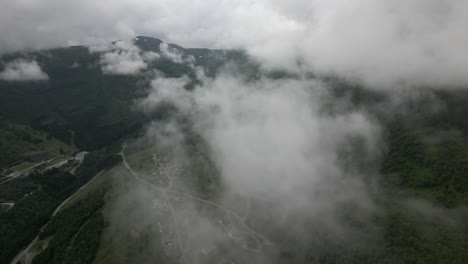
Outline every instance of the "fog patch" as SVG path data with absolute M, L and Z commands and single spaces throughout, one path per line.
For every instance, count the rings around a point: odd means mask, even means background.
M 332 99 L 337 104 L 349 105 L 350 101 L 333 98 L 326 85 L 317 80 L 277 80 L 263 79 L 247 82 L 239 79 L 229 72 L 224 72 L 214 79 L 198 76 L 204 81 L 192 91 L 184 89 L 189 78 L 166 78 L 159 76 L 151 84 L 152 90 L 147 98 L 140 103 L 148 113 L 162 104 L 172 104 L 176 110 L 170 119 L 153 123 L 140 143 L 140 147 L 156 144 L 161 152 L 165 153 L 169 164 L 189 168 L 194 160 L 206 155 L 218 173 L 219 181 L 209 199 L 205 198 L 212 190 L 201 192 L 196 185 L 208 185 L 212 182 L 200 182 L 193 169 L 182 170 L 176 185 L 171 187 L 180 199 L 172 214 L 183 221 L 193 219 L 198 228 L 179 229 L 185 250 L 199 253 L 207 250 L 216 252 L 233 242 L 238 248 L 227 252 L 235 252 L 242 258 L 254 253 L 259 257 L 257 263 L 269 263 L 270 258 L 277 257 L 274 251 L 283 238 L 296 239 L 300 245 L 313 241 L 317 243 L 326 239 L 327 243 L 344 244 L 351 248 L 364 248 L 377 238 L 376 229 L 370 218 L 380 212 L 373 198 L 379 187 L 370 179 L 378 173 L 370 166 L 381 156 L 380 141 L 380 127 L 365 110 L 354 108 L 343 112 L 340 107 L 328 107 Z M 192 151 L 186 140 L 194 134 L 199 137 L 205 149 Z M 203 243 L 189 242 L 191 237 L 203 237 Z M 360 236 L 360 243 L 351 242 Z M 142 210 L 153 210 L 144 205 Z M 315 233 L 312 237 L 305 231 Z M 189 226 L 189 222 L 179 226 Z
M 108 49 L 101 56 L 100 60 L 101 68 L 104 74 L 115 75 L 132 75 L 139 74 L 148 67 L 148 61 L 154 60 L 159 58 L 159 55 L 153 52 L 142 52 L 137 46 L 121 41 L 117 41 L 111 45 L 103 48 L 99 47 L 92 49 L 94 51 L 99 51 L 104 49 Z
M 13 61 L 6 64 L 3 71 L 0 74 L 0 79 L 7 81 L 33 81 L 48 80 L 49 76 L 42 70 L 37 61 L 33 60 L 18 59 Z
M 175 63 L 183 63 L 182 54 L 179 52 L 174 48 L 170 46 L 166 43 L 161 43 L 159 47 L 161 51 L 162 56 L 170 60 Z

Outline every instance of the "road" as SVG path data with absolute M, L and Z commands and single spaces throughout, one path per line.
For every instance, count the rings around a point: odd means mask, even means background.
M 153 160 L 161 169 L 161 171 L 168 180 L 168 184 L 164 188 L 149 182 L 141 178 L 131 167 L 126 158 L 125 153 L 126 145 L 124 142 L 120 154 L 122 158 L 124 166 L 131 174 L 135 179 L 142 183 L 153 187 L 162 192 L 166 204 L 170 210 L 171 218 L 174 219 L 174 209 L 168 195 L 170 194 L 181 195 L 198 202 L 215 207 L 220 210 L 224 211 L 229 218 L 233 217 L 242 228 L 244 233 L 253 238 L 257 245 L 256 249 L 247 248 L 244 246 L 245 249 L 257 252 L 261 252 L 263 248 L 262 244 L 271 245 L 273 244 L 266 238 L 257 232 L 248 227 L 245 221 L 245 215 L 242 217 L 232 210 L 212 201 L 204 199 L 188 193 L 172 190 L 173 184 L 171 175 L 165 165 L 153 153 Z M 178 246 L 182 253 L 182 258 L 184 258 L 184 251 L 179 240 L 179 236 L 176 229 L 175 231 L 176 239 Z M 240 237 L 236 237 L 232 236 L 232 228 L 226 231 L 231 239 L 236 240 L 243 239 Z M 248 201 L 249 205 L 250 208 L 250 201 Z
M 145 180 L 138 176 L 138 175 L 131 167 L 129 163 L 128 164 L 125 154 L 126 144 L 125 142 L 122 146 L 122 150 L 119 154 L 121 155 L 124 167 L 133 175 L 135 179 L 142 183 L 146 185 L 149 185 L 156 188 L 157 189 L 162 192 L 162 194 L 167 205 L 170 210 L 170 216 L 172 220 L 172 221 L 175 225 L 174 216 L 174 209 L 167 195 L 166 191 L 170 188 L 171 184 L 170 184 L 165 188 L 160 187 L 149 182 Z M 177 246 L 178 244 L 179 249 L 182 254 L 181 258 L 182 258 L 183 262 L 187 262 L 184 253 L 184 251 L 181 245 L 179 235 L 176 229 L 174 227 L 174 232 L 176 240 Z
M 41 166 L 41 165 L 50 163 L 52 161 L 58 157 L 54 157 L 48 160 L 44 161 L 25 169 L 21 171 L 12 173 L 5 177 L 8 177 L 9 178 L 0 183 L 1 184 L 3 184 L 19 177 L 23 177 L 28 175 L 31 171 L 37 167 Z
M 48 160 L 43 161 L 37 164 L 23 170 L 12 173 L 5 178 L 9 178 L 1 182 L 0 183 L 1 184 L 5 183 L 17 178 L 26 176 L 32 171 L 36 168 L 42 165 L 51 163 L 55 159 L 59 158 L 59 155 Z M 80 166 L 83 161 L 85 156 L 88 152 L 84 151 L 81 151 L 74 156 L 74 159 L 78 161 L 79 163 L 69 172 L 73 174 L 74 174 L 75 170 Z M 54 168 L 58 168 L 68 163 L 68 159 L 65 160 L 57 163 L 46 167 L 45 168 L 44 170 L 48 170 Z
M 10 264 L 14 264 L 18 263 L 23 256 L 27 256 L 29 253 L 29 251 L 34 244 L 38 241 L 39 237 L 39 235 L 37 235 L 34 239 L 26 248 L 26 249 L 21 251 L 10 263 Z
M 74 174 L 76 169 L 81 165 L 85 157 L 88 153 L 89 152 L 83 151 L 80 152 L 75 155 L 75 161 L 76 159 L 79 163 L 69 172 L 72 174 Z
M 0 203 L 0 205 L 5 205 L 9 207 L 5 209 L 7 211 L 11 209 L 13 207 L 15 203 L 7 202 L 5 203 Z

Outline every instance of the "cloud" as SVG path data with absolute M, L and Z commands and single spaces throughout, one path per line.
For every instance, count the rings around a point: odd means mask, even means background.
M 47 74 L 43 72 L 37 61 L 33 60 L 28 61 L 23 59 L 17 59 L 17 60 L 10 62 L 5 65 L 4 70 L 0 74 L 0 79 L 8 81 L 31 81 L 48 80 L 49 78 Z
M 226 1 L 142 0 L 93 1 L 89 0 L 71 2 L 48 0 L 39 2 L 24 0 L 3 2 L 0 16 L 0 46 L 5 52 L 21 48 L 37 48 L 82 43 L 87 44 L 118 39 L 130 39 L 137 35 L 151 35 L 182 45 L 191 47 L 244 48 L 270 67 L 283 67 L 297 71 L 311 71 L 342 76 L 375 87 L 386 87 L 419 85 L 434 86 L 467 86 L 468 78 L 465 73 L 468 66 L 468 56 L 465 51 L 468 44 L 468 37 L 464 29 L 468 21 L 468 3 L 463 0 L 399 0 L 395 1 L 375 0 L 296 0 L 287 2 L 275 0 L 261 0 L 253 2 L 249 0 Z
M 206 0 L 202 1 L 166 0 L 38 1 L 3 1 L 0 11 L 0 53 L 21 49 L 83 44 L 94 46 L 95 52 L 102 52 L 101 64 L 104 74 L 137 74 L 148 68 L 148 61 L 160 58 L 156 53 L 143 53 L 136 47 L 123 41 L 102 45 L 118 39 L 131 39 L 139 34 L 153 36 L 187 47 L 244 48 L 267 69 L 280 68 L 299 73 L 312 72 L 325 75 L 336 75 L 371 87 L 388 89 L 425 86 L 468 87 L 468 52 L 468 36 L 465 32 L 468 21 L 468 3 L 463 0 L 293 0 L 289 1 L 273 0 Z M 215 201 L 227 208 L 246 208 L 248 222 L 260 229 L 282 230 L 268 234 L 290 235 L 293 239 L 311 237 L 303 231 L 310 227 L 333 240 L 355 239 L 356 232 L 344 222 L 369 224 L 368 218 L 378 210 L 373 199 L 373 187 L 366 178 L 378 172 L 372 170 L 381 154 L 380 126 L 366 110 L 359 109 L 347 100 L 333 97 L 326 86 L 318 80 L 302 79 L 241 81 L 229 72 L 220 73 L 215 79 L 206 78 L 199 69 L 195 69 L 201 82 L 192 92 L 184 89 L 189 79 L 157 77 L 151 84 L 151 92 L 142 104 L 147 111 L 167 103 L 172 104 L 177 110 L 176 118 L 157 123 L 149 128 L 147 137 L 175 153 L 171 162 L 186 164 L 188 154 L 184 141 L 186 131 L 180 120 L 190 120 L 190 128 L 206 143 L 207 153 L 219 172 L 223 191 Z M 147 202 L 153 200 L 167 204 L 170 198 L 184 204 L 173 215 L 181 233 L 193 237 L 190 241 L 198 251 L 201 244 L 219 244 L 226 232 L 212 216 L 203 215 L 197 203 L 184 203 L 180 196 L 163 199 L 154 196 L 145 186 L 145 191 L 134 190 L 120 198 L 125 206 L 127 196 L 142 203 L 136 207 L 127 206 L 138 213 L 127 215 L 121 206 L 112 212 L 123 222 L 128 215 L 144 225 L 132 224 L 142 237 L 156 223 L 159 211 Z M 161 44 L 161 56 L 177 63 L 186 63 L 179 54 L 172 52 L 167 44 Z M 198 245 L 195 237 L 206 231 L 213 236 L 211 242 L 203 233 L 204 241 Z M 185 181 L 177 190 L 197 191 Z M 183 223 L 185 219 L 196 219 L 197 229 Z M 345 221 L 344 212 L 350 214 L 354 221 Z M 149 219 L 140 217 L 143 212 Z
M 226 69 L 213 78 L 206 77 L 201 69 L 193 68 L 200 83 L 193 89 L 185 89 L 190 77 L 169 78 L 159 75 L 151 82 L 148 96 L 140 104 L 148 113 L 170 103 L 176 110 L 149 126 L 144 138 L 133 145 L 133 151 L 141 151 L 135 166 L 147 163 L 151 154 L 158 156 L 165 165 L 156 164 L 151 171 L 141 169 L 140 176 L 150 181 L 161 182 L 160 174 L 174 165 L 182 171 L 161 180 L 171 187 L 153 188 L 145 183 L 143 188 L 131 188 L 133 193 L 118 192 L 121 197 L 111 221 L 120 227 L 111 231 L 120 234 L 136 229 L 150 237 L 145 239 L 153 246 L 143 256 L 151 256 L 155 246 L 170 241 L 172 246 L 162 246 L 165 255 L 191 263 L 212 263 L 200 259 L 201 254 L 216 263 L 231 260 L 236 263 L 274 263 L 280 258 L 273 252 L 282 252 L 306 259 L 307 254 L 294 248 L 308 249 L 319 260 L 323 254 L 340 252 L 339 256 L 372 255 L 381 249 L 383 236 L 382 221 L 395 204 L 400 204 L 430 220 L 447 212 L 423 201 L 409 202 L 385 192 L 379 184 L 379 167 L 384 149 L 380 124 L 371 113 L 353 104 L 351 99 L 334 95 L 331 88 L 318 79 L 262 79 L 245 81 L 236 73 Z M 409 111 L 403 107 L 410 104 L 391 97 L 377 104 L 381 112 Z M 431 94 L 426 90 L 410 89 L 390 94 L 411 102 Z M 200 191 L 200 185 L 210 190 L 212 172 L 201 165 L 204 158 L 208 159 L 216 171 L 217 182 L 211 191 Z M 459 217 L 457 211 L 442 219 L 444 224 L 457 225 Z M 119 206 L 132 199 L 130 215 Z M 195 170 L 201 170 L 204 178 L 199 178 Z
M 167 43 L 161 43 L 160 46 L 160 48 L 162 56 L 176 63 L 183 63 L 182 54 L 178 53 L 177 50 L 172 50 Z
M 159 58 L 158 54 L 151 52 L 146 52 L 142 53 L 139 48 L 131 44 L 122 41 L 118 41 L 110 45 L 102 47 L 95 47 L 91 49 L 94 51 L 100 51 L 109 49 L 103 53 L 100 60 L 101 68 L 104 74 L 131 75 L 137 74 L 148 67 L 147 61 L 153 60 Z
M 373 193 L 378 188 L 369 181 L 377 173 L 372 165 L 381 155 L 380 125 L 366 111 L 353 106 L 349 100 L 335 98 L 324 83 L 313 79 L 296 79 L 243 81 L 237 73 L 225 70 L 212 79 L 205 76 L 200 69 L 194 68 L 201 83 L 190 91 L 184 88 L 189 81 L 189 77 L 169 78 L 159 75 L 151 82 L 149 95 L 138 104 L 147 112 L 171 104 L 176 110 L 165 119 L 156 121 L 147 128 L 146 135 L 126 146 L 126 160 L 139 177 L 125 169 L 116 174 L 127 174 L 124 179 L 116 180 L 119 187 L 113 200 L 109 201 L 110 232 L 121 241 L 143 245 L 135 256 L 127 252 L 125 256 L 143 263 L 151 263 L 154 259 L 155 248 L 170 258 L 189 263 L 273 263 L 278 260 L 277 252 L 288 251 L 292 247 L 316 248 L 337 245 L 342 250 L 365 252 L 380 237 L 371 219 L 380 212 Z
M 345 237 L 344 232 L 348 232 L 337 213 L 338 208 L 347 205 L 353 206 L 363 220 L 375 210 L 371 193 L 373 188 L 366 183 L 365 178 L 372 172 L 360 169 L 363 163 L 375 161 L 380 155 L 380 126 L 365 112 L 358 110 L 349 110 L 345 112 L 326 109 L 327 102 L 333 99 L 323 84 L 315 80 L 272 80 L 264 79 L 248 83 L 240 80 L 229 74 L 222 74 L 215 79 L 204 79 L 204 84 L 193 91 L 184 90 L 186 80 L 182 78 L 157 78 L 152 82 L 153 92 L 142 102 L 147 110 L 167 101 L 173 103 L 181 114 L 188 116 L 197 134 L 201 136 L 208 146 L 210 155 L 220 172 L 225 192 L 220 194 L 227 207 L 239 207 L 239 199 L 231 199 L 238 196 L 251 199 L 253 203 L 262 204 L 258 209 L 258 215 L 276 215 L 279 226 L 285 227 L 291 223 L 282 223 L 283 219 L 295 216 L 298 221 L 317 221 L 331 233 L 339 233 Z M 156 142 L 166 142 L 160 135 L 169 132 L 159 122 L 156 127 L 149 131 L 148 136 L 154 138 Z M 335 100 L 335 105 L 344 105 L 350 102 Z M 299 236 L 301 231 L 290 227 L 290 232 L 296 232 Z M 170 131 L 174 131 L 174 122 L 169 122 Z M 353 155 L 359 156 L 359 162 L 354 162 Z M 267 204 L 274 204 L 270 208 Z

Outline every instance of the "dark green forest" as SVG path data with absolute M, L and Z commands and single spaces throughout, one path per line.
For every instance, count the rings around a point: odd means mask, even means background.
M 34 259 L 33 263 L 91 263 L 96 255 L 104 222 L 101 210 L 104 204 L 105 189 L 100 189 L 84 199 L 79 201 L 61 212 L 42 230 L 39 236 L 42 239 L 53 236 L 46 250 L 41 253 Z
M 4 184 L 0 184 L 0 200 L 9 201 L 15 201 L 15 205 L 11 209 L 0 213 L 0 247 L 2 250 L 0 253 L 0 263 L 6 263 L 14 257 L 19 251 L 23 247 L 33 240 L 41 227 L 48 222 L 55 208 L 64 200 L 92 178 L 101 170 L 109 168 L 120 162 L 120 157 L 105 149 L 89 153 L 74 175 L 60 169 L 52 169 L 45 172 L 32 173 L 27 177 L 12 181 Z

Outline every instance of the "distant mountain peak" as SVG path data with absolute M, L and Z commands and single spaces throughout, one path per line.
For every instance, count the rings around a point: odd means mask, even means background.
M 145 51 L 149 51 L 160 52 L 160 45 L 164 43 L 166 43 L 165 42 L 157 38 L 145 36 L 136 36 L 133 41 L 136 46 Z M 184 48 L 174 44 L 168 43 L 168 45 L 171 49 L 175 49 L 183 53 L 184 49 Z

